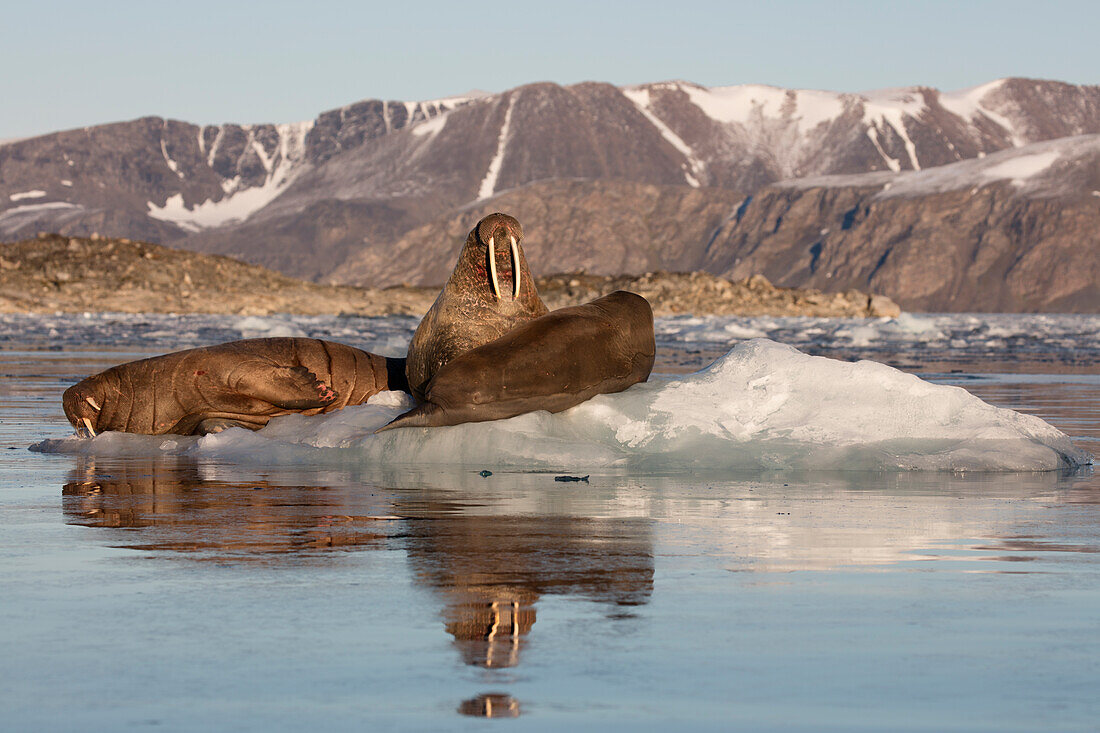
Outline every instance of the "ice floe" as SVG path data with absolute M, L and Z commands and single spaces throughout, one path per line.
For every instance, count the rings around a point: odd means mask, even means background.
M 236 428 L 203 438 L 151 437 L 104 433 L 93 440 L 69 439 L 44 441 L 35 447 L 42 451 L 118 455 L 184 453 L 206 459 L 256 464 L 347 463 L 383 467 L 425 465 L 533 470 L 625 469 L 644 472 L 730 470 L 857 470 L 1010 471 L 1050 470 L 1087 464 L 1091 459 L 1059 431 L 1039 418 L 989 405 L 959 387 L 936 385 L 874 361 L 848 362 L 813 356 L 763 338 L 742 342 L 706 369 L 686 376 L 657 376 L 620 394 L 600 396 L 563 413 L 534 412 L 507 420 L 446 427 L 373 432 L 412 404 L 406 394 L 386 392 L 363 405 L 324 416 L 293 415 L 277 419 L 259 433 Z

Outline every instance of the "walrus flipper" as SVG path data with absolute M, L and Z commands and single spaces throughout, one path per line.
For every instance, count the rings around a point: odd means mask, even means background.
M 446 420 L 443 409 L 432 403 L 424 403 L 400 415 L 374 432 L 380 432 L 397 428 L 414 427 L 431 427 L 455 424 Z
M 324 408 L 334 402 L 339 397 L 338 393 L 304 366 L 286 367 L 266 364 L 259 366 L 249 365 L 249 368 L 242 370 L 235 384 L 236 389 L 243 395 L 267 402 L 282 409 L 293 410 L 303 410 Z

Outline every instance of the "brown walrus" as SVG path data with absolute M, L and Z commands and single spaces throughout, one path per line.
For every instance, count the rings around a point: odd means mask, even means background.
M 454 357 L 440 368 L 425 386 L 423 402 L 379 430 L 418 426 L 437 426 L 501 419 L 536 410 L 563 411 L 599 394 L 618 392 L 648 379 L 656 356 L 652 310 L 645 297 L 619 290 L 586 304 L 559 309 L 539 318 L 522 323 L 495 340 Z
M 521 246 L 523 234 L 519 221 L 505 214 L 495 213 L 481 220 L 470 232 L 450 278 L 414 333 L 408 351 L 406 372 L 411 393 L 419 400 L 423 400 L 425 387 L 440 368 L 459 355 L 496 339 L 520 324 L 545 315 L 549 311 L 538 294 Z M 510 255 L 498 258 L 498 252 Z
M 337 343 L 307 338 L 260 338 L 192 349 L 118 365 L 81 381 L 64 392 L 63 405 L 67 417 L 78 431 L 94 434 L 108 430 L 147 434 L 204 434 L 235 426 L 258 430 L 274 417 L 291 413 L 318 414 L 365 402 L 372 395 L 387 389 L 405 390 L 404 359 L 390 359 Z

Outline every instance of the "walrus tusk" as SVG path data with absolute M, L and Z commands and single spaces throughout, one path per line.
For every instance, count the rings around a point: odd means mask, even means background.
M 511 250 L 512 262 L 513 284 L 513 300 L 517 299 L 520 292 L 521 276 L 517 242 L 514 236 L 511 236 Z
M 488 244 L 489 250 L 489 259 L 491 278 L 491 283 L 493 292 L 496 299 L 500 301 L 500 295 L 495 258 L 495 250 L 494 237 L 491 237 Z
M 101 411 L 101 407 L 96 402 L 92 396 L 85 397 L 85 402 L 95 409 L 97 411 Z
M 85 417 L 86 418 L 82 418 L 82 421 L 86 427 L 89 433 L 92 438 L 96 437 L 96 433 L 89 419 Z

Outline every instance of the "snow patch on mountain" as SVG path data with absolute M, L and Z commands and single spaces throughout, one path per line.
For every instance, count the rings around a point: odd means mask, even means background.
M 939 102 L 942 107 L 970 123 L 979 116 L 984 116 L 1005 130 L 1014 147 L 1020 147 L 1026 142 L 1011 120 L 991 108 L 989 97 L 1005 85 L 1006 79 L 999 79 L 985 84 L 951 92 L 940 93 Z
M 746 126 L 764 119 L 784 119 L 793 122 L 797 127 L 799 133 L 805 133 L 840 116 L 845 109 L 844 95 L 826 91 L 804 90 L 790 90 L 764 85 L 743 85 L 709 88 L 691 84 L 682 84 L 677 87 L 687 94 L 691 101 L 710 118 L 725 124 L 734 123 Z
M 983 177 L 992 180 L 1010 179 L 1014 185 L 1021 186 L 1025 185 L 1029 179 L 1048 169 L 1061 155 L 1059 150 L 1048 151 L 1013 157 L 1006 161 L 988 168 L 982 173 Z
M 1008 181 L 1022 193 L 1039 197 L 1053 195 L 1063 190 L 1066 182 L 1052 170 L 1060 160 L 1079 160 L 1089 157 L 1100 160 L 1100 134 L 1055 139 L 1001 151 L 979 158 L 964 160 L 920 171 L 904 171 L 894 174 L 882 172 L 811 177 L 778 182 L 777 186 L 802 189 L 822 187 L 883 187 L 875 198 L 882 199 L 903 196 L 919 196 L 957 190 L 978 188 L 1001 181 Z
M 917 119 L 926 108 L 923 96 L 913 89 L 890 89 L 862 94 L 864 108 L 863 123 L 868 125 L 868 134 L 891 170 L 900 170 L 900 163 L 886 154 L 879 143 L 878 134 L 885 133 L 885 128 L 888 124 L 904 143 L 912 170 L 921 170 L 917 156 L 916 147 L 906 130 L 905 117 Z
M 984 138 L 983 131 L 1002 129 L 1003 138 L 1016 148 L 1029 142 L 1021 126 L 1013 121 L 1012 101 L 999 94 L 1007 80 L 1002 79 L 976 87 L 945 93 L 922 87 L 904 87 L 853 93 L 781 88 L 752 84 L 709 88 L 681 80 L 627 87 L 621 90 L 671 143 L 684 153 L 713 147 L 714 142 L 699 138 L 699 132 L 687 127 L 684 119 L 677 119 L 674 105 L 653 105 L 654 95 L 670 91 L 681 93 L 704 115 L 726 129 L 727 141 L 735 150 L 745 147 L 757 153 L 765 153 L 782 177 L 799 177 L 820 168 L 821 143 L 828 133 L 856 121 L 887 169 L 896 173 L 905 169 L 922 170 L 921 153 L 915 138 L 916 130 L 929 122 L 937 95 L 942 112 L 957 116 L 975 141 Z M 708 158 L 700 154 L 692 171 L 695 179 L 704 179 Z M 899 156 L 899 140 L 905 151 Z M 948 139 L 947 148 L 956 150 Z
M 479 187 L 478 200 L 489 198 L 494 194 L 507 145 L 513 109 L 518 93 L 511 96 L 499 136 L 497 150 Z
M 439 132 L 445 127 L 447 119 L 447 114 L 445 113 L 434 117 L 413 127 L 410 132 L 416 136 L 430 136 Z
M 695 154 L 692 148 L 688 145 L 654 114 L 650 108 L 652 103 L 649 90 L 644 88 L 628 88 L 623 90 L 623 94 L 630 100 L 647 120 L 656 127 L 662 136 L 680 152 L 684 155 L 691 170 L 684 170 L 685 179 L 689 185 L 697 188 L 701 185 L 699 180 L 705 176 L 705 165 Z
M 45 191 L 38 189 L 22 192 L 9 195 L 9 200 L 14 202 L 26 199 L 34 199 L 43 197 L 47 194 Z
M 68 202 L 55 201 L 17 206 L 0 212 L 0 235 L 11 236 L 30 223 L 43 220 L 44 217 L 54 222 L 52 216 L 58 214 L 75 214 L 84 211 L 84 207 Z M 61 217 L 67 219 L 72 217 Z
M 148 217 L 172 223 L 187 231 L 193 232 L 244 220 L 270 203 L 282 193 L 303 170 L 306 136 L 314 124 L 310 121 L 276 126 L 280 142 L 275 151 L 269 154 L 254 136 L 254 132 L 248 128 L 250 136 L 249 145 L 267 172 L 264 182 L 259 186 L 240 189 L 241 176 L 221 180 L 221 186 L 226 195 L 218 200 L 208 199 L 196 205 L 188 206 L 182 193 L 171 194 L 162 205 L 147 201 Z M 220 128 L 208 154 L 207 163 L 212 167 L 217 148 L 224 134 Z M 160 146 L 164 149 L 163 139 Z

